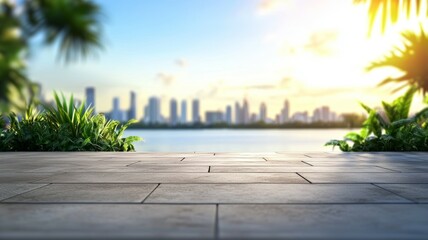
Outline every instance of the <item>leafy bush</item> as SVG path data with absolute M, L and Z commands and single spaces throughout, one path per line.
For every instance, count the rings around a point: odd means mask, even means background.
M 55 101 L 56 107 L 50 106 L 44 106 L 45 110 L 41 112 L 36 111 L 33 107 L 29 107 L 21 120 L 13 113 L 9 114 L 8 118 L 10 125 L 0 133 L 0 151 L 134 151 L 134 147 L 132 143 L 141 139 L 135 136 L 124 138 L 122 136 L 126 128 L 136 120 L 132 120 L 121 126 L 118 121 L 108 120 L 101 114 L 93 115 L 93 108 L 85 108 L 84 103 L 79 107 L 75 107 L 73 97 L 70 97 L 68 104 L 63 95 L 61 98 L 55 93 Z M 3 118 L 0 122 L 6 122 Z
M 326 143 L 326 146 L 337 146 L 343 151 L 428 151 L 428 106 L 410 118 L 409 113 L 413 97 L 418 88 L 410 88 L 404 95 L 398 98 L 391 103 L 382 102 L 383 111 L 379 112 L 361 103 L 361 105 L 368 113 L 368 119 L 364 122 L 360 133 L 351 132 L 346 135 L 343 140 L 332 140 Z M 353 143 L 350 146 L 349 142 Z

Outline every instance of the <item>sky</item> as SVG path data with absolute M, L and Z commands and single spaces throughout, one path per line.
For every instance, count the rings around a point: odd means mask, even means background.
M 84 89 L 90 85 L 96 88 L 96 112 L 106 112 L 111 110 L 113 97 L 120 97 L 121 109 L 129 108 L 129 91 L 136 91 L 138 98 L 138 113 L 139 117 L 150 96 L 162 97 L 162 113 L 168 117 L 170 99 L 187 100 L 190 109 L 190 100 L 200 98 L 202 114 L 206 110 L 224 110 L 226 106 L 247 98 L 250 105 L 250 111 L 258 113 L 261 101 L 268 105 L 268 116 L 272 118 L 280 111 L 286 99 L 290 101 L 291 113 L 308 110 L 310 114 L 317 106 L 328 105 L 335 112 L 362 112 L 358 102 L 363 102 L 371 106 L 379 106 L 382 100 L 391 101 L 400 94 L 390 94 L 394 86 L 380 88 L 375 86 L 388 76 L 396 76 L 400 74 L 397 70 L 388 68 L 366 72 L 369 63 L 380 58 L 394 46 L 401 43 L 399 31 L 406 28 L 419 27 L 417 22 L 403 22 L 381 34 L 376 32 L 369 37 L 367 33 L 367 6 L 354 4 L 352 0 L 157 0 L 96 0 L 103 10 L 103 40 L 105 49 L 93 57 L 67 66 L 57 61 L 55 47 L 47 47 L 35 39 L 28 66 L 31 79 L 42 84 L 44 94 L 49 98 L 54 90 L 68 95 L 73 94 L 80 99 L 84 98 Z M 415 109 L 421 106 L 420 99 L 415 101 Z

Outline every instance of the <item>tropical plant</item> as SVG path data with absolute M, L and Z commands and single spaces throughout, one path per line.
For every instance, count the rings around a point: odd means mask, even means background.
M 403 95 L 396 99 L 391 103 L 382 102 L 383 111 L 378 111 L 363 104 L 360 105 L 368 112 L 368 118 L 364 123 L 360 133 L 351 132 L 346 135 L 343 140 L 332 140 L 326 143 L 326 146 L 337 146 L 343 151 L 428 151 L 428 106 L 410 118 L 409 113 L 413 97 L 418 88 L 412 87 Z M 349 142 L 353 143 L 350 146 Z
M 403 72 L 403 75 L 396 78 L 392 78 L 390 77 L 383 80 L 380 84 L 381 85 L 394 82 L 397 83 L 404 83 L 403 85 L 396 89 L 397 90 L 401 89 L 410 85 L 419 88 L 424 95 L 428 90 L 428 69 L 426 64 L 428 63 L 428 37 L 422 27 L 421 27 L 419 35 L 413 32 L 407 31 L 402 34 L 404 41 L 404 47 L 402 48 L 396 47 L 380 60 L 372 63 L 367 70 L 371 70 L 382 67 L 393 67 Z
M 377 18 L 380 17 L 381 19 L 381 32 L 384 33 L 387 26 L 391 25 L 396 23 L 399 19 L 404 17 L 408 19 L 408 18 L 412 17 L 412 9 L 414 9 L 419 17 L 423 4 L 427 0 L 354 0 L 354 3 L 359 4 L 368 4 L 369 28 L 369 35 L 372 31 Z M 421 12 L 426 16 L 428 15 L 428 11 L 426 10 Z
M 36 35 L 44 37 L 44 41 L 46 45 L 55 45 L 59 46 L 58 59 L 63 60 L 67 63 L 86 57 L 90 54 L 101 48 L 101 29 L 100 22 L 101 11 L 98 5 L 91 0 L 26 0 L 20 1 L 4 0 L 0 0 L 0 112 L 4 113 L 13 110 L 24 110 L 25 104 L 30 98 L 34 97 L 34 84 L 27 78 L 25 60 L 28 55 L 29 49 L 29 41 Z
M 55 106 L 44 106 L 45 110 L 40 112 L 36 110 L 34 106 L 30 106 L 21 120 L 14 113 L 10 113 L 8 118 L 10 125 L 0 133 L 0 151 L 134 151 L 133 143 L 141 138 L 133 136 L 124 138 L 123 133 L 128 126 L 136 121 L 132 120 L 122 125 L 117 121 L 108 120 L 101 114 L 93 115 L 93 108 L 88 108 L 84 107 L 84 103 L 79 106 L 75 106 L 73 96 L 68 100 L 55 94 Z

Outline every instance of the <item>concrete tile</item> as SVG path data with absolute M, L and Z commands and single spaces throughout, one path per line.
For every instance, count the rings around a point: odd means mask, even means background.
M 333 203 L 411 203 L 411 202 L 392 193 L 370 184 L 161 184 L 150 196 L 145 202 L 150 203 L 232 203 Z
M 405 197 L 405 198 L 413 200 L 419 203 L 428 203 L 428 184 L 375 184 L 383 188 L 400 195 L 401 196 Z
M 112 203 L 116 202 L 125 203 L 139 203 L 153 191 L 157 185 L 155 184 L 51 184 L 42 188 L 7 199 L 5 202 L 33 202 L 67 203 L 65 202 L 74 203 L 83 203 L 87 202 L 100 203 Z
M 211 157 L 190 157 L 184 158 L 183 162 L 191 162 L 196 161 L 200 162 L 204 161 L 215 162 L 225 162 L 229 161 L 240 162 L 265 162 L 266 160 L 261 157 L 226 157 L 215 156 Z
M 373 166 L 361 167 L 337 167 L 333 166 L 331 167 L 312 167 L 308 165 L 304 167 L 288 167 L 266 166 L 259 166 L 245 167 L 233 166 L 235 167 L 227 166 L 212 166 L 209 172 L 395 172 L 393 171 L 378 167 Z
M 83 168 L 75 168 L 67 169 L 67 172 L 138 172 L 142 173 L 146 172 L 148 173 L 152 172 L 153 173 L 164 173 L 187 172 L 193 172 L 198 173 L 196 172 L 203 173 L 208 172 L 209 166 L 188 166 L 172 165 L 174 166 L 168 165 L 157 165 L 151 164 L 153 165 L 137 165 L 139 166 L 132 165 L 127 167 L 105 168 L 101 169 Z
M 47 185 L 48 184 L 15 184 L 7 183 L 5 184 L 0 184 L 0 201 L 1 201 L 19 194 L 33 190 Z
M 379 204 L 373 205 L 361 204 L 363 205 L 219 205 L 219 237 L 232 239 L 263 238 L 271 239 L 275 238 L 288 239 L 425 239 L 428 234 L 428 206 L 414 205 Z
M 120 173 L 110 172 L 108 173 L 67 173 L 59 174 L 50 178 L 44 179 L 38 183 L 307 183 L 304 179 L 294 173 L 225 173 Z
M 424 173 L 301 173 L 301 175 L 313 183 L 428 183 L 428 175 Z
M 106 239 L 134 239 L 149 238 L 153 239 L 168 238 L 180 238 L 184 239 L 193 238 L 197 239 L 214 237 L 215 206 L 205 205 L 154 205 L 124 204 L 118 205 L 106 204 L 4 204 L 0 206 L 0 238 L 4 239 L 21 238 L 44 239 L 86 239 L 91 238 Z
M 10 172 L 6 173 L 1 171 L 0 176 L 0 184 L 9 183 L 30 183 L 55 175 L 52 173 L 18 173 Z

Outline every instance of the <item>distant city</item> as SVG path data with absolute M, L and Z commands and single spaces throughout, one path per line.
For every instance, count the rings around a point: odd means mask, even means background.
M 275 119 L 268 118 L 268 107 L 265 103 L 261 103 L 257 112 L 250 112 L 250 107 L 247 100 L 243 99 L 242 103 L 236 102 L 232 105 L 225 106 L 224 111 L 206 111 L 202 120 L 200 108 L 201 103 L 199 99 L 194 99 L 190 102 L 191 110 L 188 106 L 188 101 L 184 100 L 179 101 L 173 98 L 169 102 L 169 116 L 163 116 L 161 113 L 161 98 L 153 96 L 148 99 L 148 103 L 143 110 L 144 114 L 140 119 L 137 115 L 137 101 L 136 92 L 130 91 L 130 106 L 128 110 L 120 109 L 120 101 L 118 97 L 113 98 L 111 111 L 103 113 L 107 118 L 120 121 L 125 122 L 131 119 L 138 119 L 142 124 L 149 125 L 164 125 L 173 126 L 198 124 L 207 125 L 225 124 L 226 125 L 248 125 L 257 123 L 276 124 L 296 123 L 343 122 L 343 115 L 339 115 L 331 110 L 328 106 L 321 106 L 315 109 L 311 115 L 306 111 L 298 111 L 291 115 L 289 100 L 284 100 L 283 106 L 280 112 L 276 115 Z M 86 107 L 90 106 L 94 108 L 96 113 L 95 91 L 95 87 L 89 87 L 85 89 Z M 191 111 L 191 119 L 187 118 L 188 114 L 188 110 Z

